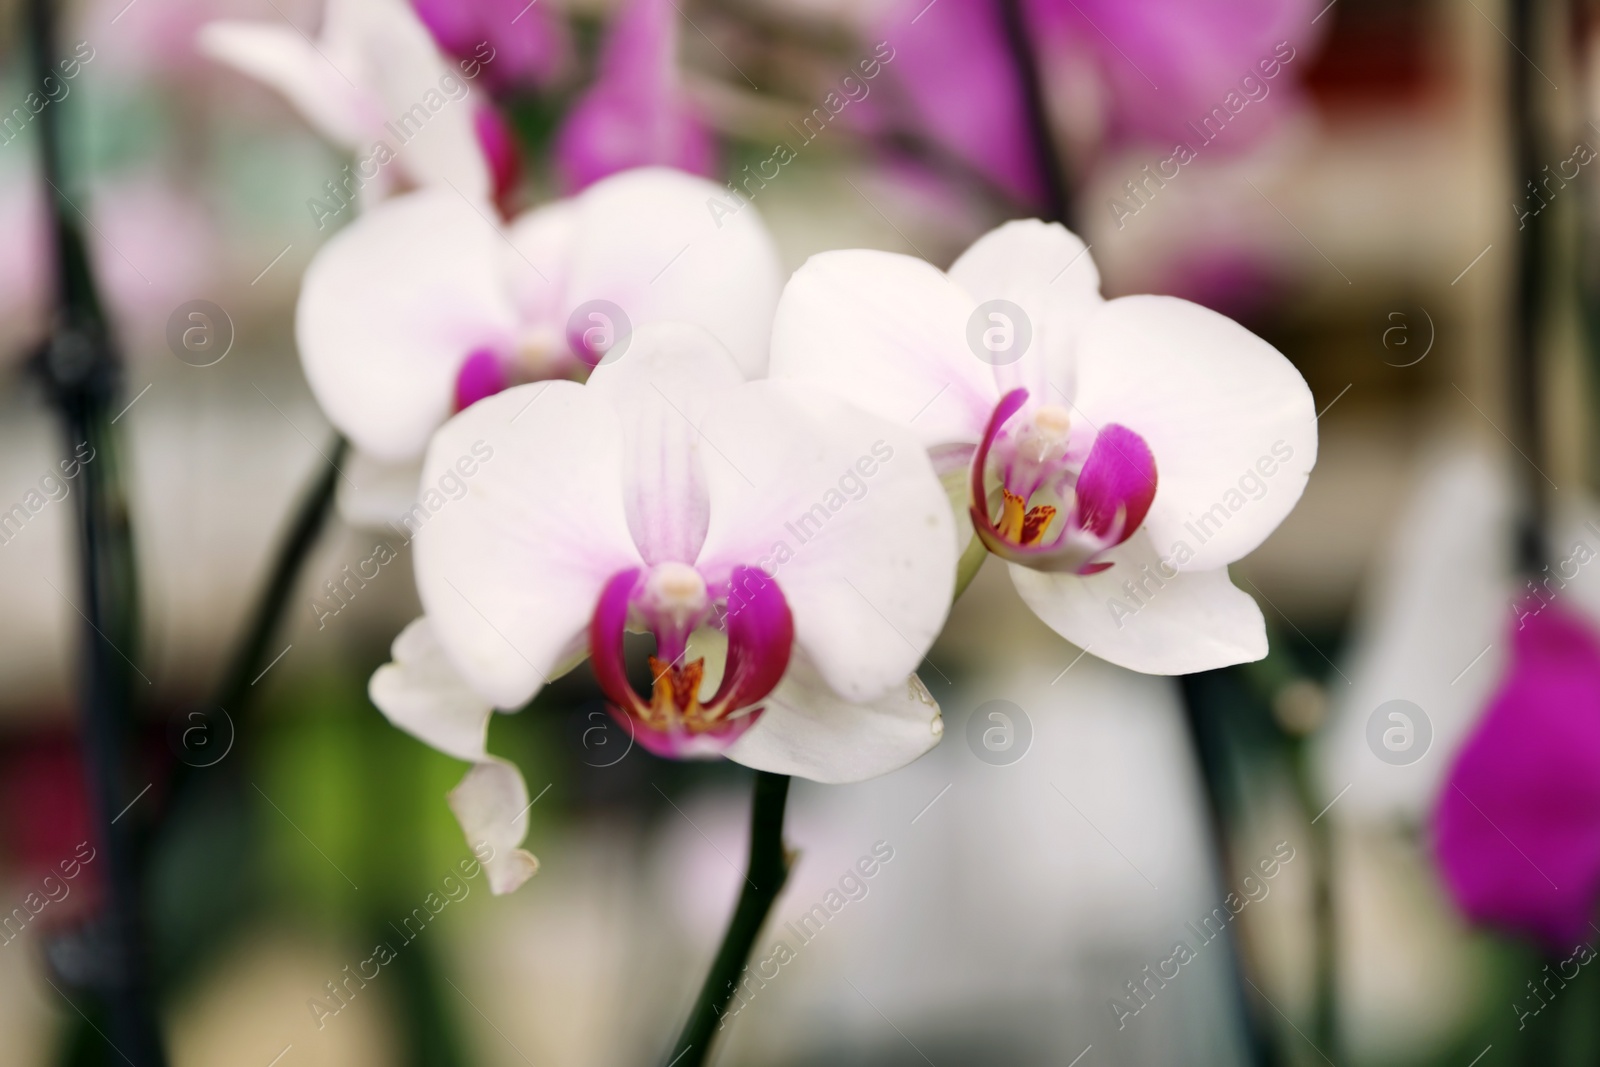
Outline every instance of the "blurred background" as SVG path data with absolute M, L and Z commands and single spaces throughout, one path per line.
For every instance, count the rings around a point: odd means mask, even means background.
M 502 120 L 501 203 L 509 212 L 541 204 L 621 167 L 661 161 L 739 184 L 774 232 L 788 271 L 822 249 L 862 246 L 914 253 L 943 266 L 1002 219 L 1056 213 L 1090 242 L 1109 295 L 1170 292 L 1229 313 L 1278 346 L 1308 379 L 1320 412 L 1320 458 L 1300 507 L 1233 575 L 1266 613 L 1273 652 L 1265 662 L 1178 680 L 1135 675 L 1082 656 L 1027 613 L 992 562 L 959 603 L 923 677 L 945 710 L 944 743 L 910 768 L 859 786 L 794 785 L 787 837 L 800 857 L 757 955 L 867 855 L 893 858 L 729 1023 L 719 1062 L 761 1064 L 1559 1064 L 1600 1056 L 1600 979 L 1577 949 L 1480 916 L 1442 874 L 1432 819 L 1455 759 L 1515 663 L 1519 504 L 1542 484 L 1553 557 L 1600 541 L 1591 497 L 1597 118 L 1589 12 L 1554 3 L 1514 9 L 1497 0 L 1042 0 L 1018 6 L 986 0 L 417 1 L 445 54 L 496 50 L 469 99 Z M 60 123 L 70 188 L 122 361 L 112 453 L 94 458 L 123 485 L 137 587 L 136 641 L 127 647 L 139 773 L 120 817 L 136 829 L 150 988 L 173 1064 L 656 1064 L 696 992 L 742 879 L 750 773 L 732 764 L 670 764 L 629 745 L 582 668 L 493 725 L 490 748 L 518 762 L 535 797 L 528 840 L 543 870 L 516 894 L 493 899 L 480 878 L 441 910 L 430 903 L 469 854 L 444 799 L 464 767 L 391 727 L 366 699 L 366 680 L 418 606 L 406 550 L 329 616 L 325 584 L 396 538 L 336 507 L 316 529 L 260 656 L 224 711 L 217 702 L 302 501 L 327 471 L 333 433 L 310 396 L 293 345 L 293 308 L 304 266 L 337 226 L 308 209 L 349 161 L 276 93 L 195 51 L 195 33 L 211 19 L 244 17 L 319 35 L 321 0 L 90 0 L 57 7 L 59 58 L 79 61 L 44 104 Z M 0 915 L 0 1064 L 111 1064 L 100 924 L 108 884 L 86 789 L 76 683 L 82 642 L 71 456 L 36 358 L 51 317 L 52 266 L 24 3 L 0 4 L 0 510 L 21 502 L 27 517 L 0 532 Z M 232 343 L 205 367 L 171 340 L 195 300 L 216 306 Z M 1600 620 L 1600 579 L 1582 566 L 1559 585 L 1561 610 Z M 1600 800 L 1589 786 L 1560 806 L 1576 840 L 1600 839 Z M 1540 365 L 1529 441 L 1509 383 L 1533 353 Z M 655 52 L 622 54 L 623 20 L 656 20 Z M 1002 753 L 977 741 L 997 706 L 1016 728 Z M 401 946 L 373 981 L 347 978 L 385 940 Z M 1541 233 L 1534 300 L 1523 302 L 1530 225 Z M 1032 145 L 1047 126 L 1062 202 Z M 420 906 L 438 914 L 414 940 L 396 929 Z M 1536 148 L 1534 168 L 1515 167 L 1519 130 Z M 1571 878 L 1600 888 L 1600 867 L 1574 861 Z

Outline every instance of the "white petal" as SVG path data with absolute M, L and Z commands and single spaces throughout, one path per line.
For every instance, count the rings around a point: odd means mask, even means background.
M 1178 571 L 1168 565 L 1164 570 L 1147 532 L 1142 531 L 1105 555 L 1116 564 L 1098 575 L 1049 574 L 1013 564 L 1009 566 L 1016 589 L 1031 609 L 1058 634 L 1101 659 L 1141 673 L 1174 675 L 1199 672 L 1263 658 L 1268 650 L 1263 616 L 1252 598 L 1232 585 L 1225 568 L 1202 571 Z M 1134 582 L 1136 597 L 1123 586 Z
M 980 360 L 968 346 L 966 332 L 977 302 L 935 267 L 912 257 L 875 250 L 830 251 L 810 258 L 790 279 L 779 302 L 772 336 L 772 376 L 816 383 L 877 415 L 912 428 L 923 446 L 977 442 L 998 398 L 990 364 Z
M 852 703 L 839 698 L 802 653 L 796 653 L 782 682 L 763 703 L 765 710 L 755 724 L 725 752 L 728 758 L 755 769 L 798 776 L 829 784 L 861 781 L 894 771 L 916 760 L 939 742 L 944 729 L 938 706 L 916 675 L 910 675 L 882 696 L 868 703 Z
M 616 362 L 603 364 L 592 373 L 588 388 L 606 399 L 619 415 L 623 433 L 625 502 L 630 530 L 644 560 L 651 564 L 665 560 L 693 563 L 704 539 L 709 517 L 709 500 L 702 471 L 706 446 L 699 428 L 715 405 L 745 381 L 731 355 L 706 330 L 684 323 L 661 323 L 638 328 Z
M 507 761 L 493 757 L 473 767 L 449 795 L 449 803 L 463 829 L 469 845 L 487 870 L 491 892 L 498 895 L 514 891 L 538 870 L 538 861 L 532 854 L 518 847 L 527 834 L 529 798 L 526 785 L 518 769 Z
M 476 403 L 440 429 L 428 450 L 420 502 L 431 512 L 413 541 L 418 591 L 438 638 L 472 687 L 503 708 L 520 707 L 583 646 L 587 627 L 604 581 L 620 570 L 641 565 L 626 523 L 621 490 L 622 432 L 615 414 L 600 396 L 573 382 L 545 382 L 516 387 Z M 448 497 L 436 487 L 464 482 L 459 500 Z
M 1158 547 L 1170 556 L 1183 542 L 1193 554 L 1183 569 L 1211 570 L 1245 556 L 1272 532 L 1298 501 L 1318 454 L 1315 410 L 1310 390 L 1295 367 L 1271 345 L 1225 317 L 1188 301 L 1158 296 L 1132 296 L 1110 301 L 1092 318 L 1079 341 L 1077 409 L 1096 426 L 1119 422 L 1143 436 L 1155 454 L 1159 488 L 1145 524 Z
M 502 258 L 520 318 L 526 323 L 540 324 L 554 341 L 565 347 L 566 315 L 570 311 L 565 296 L 568 270 L 578 236 L 579 211 L 575 200 L 563 198 L 519 215 L 506 229 L 510 247 L 504 248 Z
M 774 576 L 793 614 L 796 638 L 837 693 L 856 702 L 874 699 L 912 673 L 943 626 L 952 595 L 957 548 L 955 526 L 945 492 L 921 446 L 909 431 L 852 407 L 826 393 L 791 382 L 765 381 L 744 386 L 708 418 L 702 430 L 708 445 L 706 475 L 711 497 L 711 519 L 699 567 L 712 580 L 739 564 L 758 566 Z
M 331 4 L 325 35 L 336 54 L 357 54 L 361 57 L 362 77 L 378 98 L 387 126 L 369 131 L 370 136 L 384 140 L 396 153 L 396 161 L 417 184 L 448 186 L 476 200 L 487 202 L 491 191 L 488 167 L 477 137 L 471 83 L 448 66 L 429 32 L 405 0 L 336 0 Z M 373 145 L 364 142 L 359 148 L 369 152 Z
M 636 328 L 650 322 L 681 320 L 704 327 L 732 353 L 747 378 L 765 374 L 773 314 L 781 283 L 781 271 L 774 244 L 753 205 L 734 214 L 720 217 L 711 208 L 728 198 L 723 186 L 668 168 L 650 167 L 623 172 L 593 184 L 578 197 L 579 222 L 566 284 L 566 308 L 569 313 L 588 301 L 605 298 L 621 307 Z
M 306 272 L 297 310 L 296 335 L 309 383 L 330 420 L 360 449 L 384 460 L 399 461 L 419 456 L 433 431 L 448 417 L 453 406 L 455 377 L 464 358 L 477 347 L 510 348 L 516 319 L 499 270 L 498 232 L 453 191 L 424 191 L 390 200 L 354 221 L 319 250 Z
M 490 702 L 475 693 L 450 662 L 434 635 L 426 615 L 413 620 L 394 640 L 391 651 L 393 661 L 379 668 L 370 679 L 368 690 L 372 702 L 396 726 L 442 752 L 470 763 L 487 759 L 485 747 L 489 717 L 494 713 Z
M 281 93 L 324 136 L 345 149 L 356 150 L 372 130 L 377 100 L 356 81 L 352 85 L 327 56 L 320 54 L 305 37 L 288 25 L 224 20 L 210 23 L 201 29 L 196 40 L 199 51 L 262 82 Z
M 1020 306 L 1028 317 L 1032 341 L 1020 360 L 994 367 L 1001 393 L 1021 385 L 1029 389 L 1038 403 L 1061 403 L 1063 398 L 1052 391 L 1052 384 L 1069 398 L 1075 393 L 1073 366 L 1077 337 L 1090 316 L 1105 302 L 1100 295 L 1100 275 L 1083 241 L 1060 224 L 1029 220 L 1012 220 L 978 239 L 950 268 L 950 277 L 978 303 L 1004 299 Z

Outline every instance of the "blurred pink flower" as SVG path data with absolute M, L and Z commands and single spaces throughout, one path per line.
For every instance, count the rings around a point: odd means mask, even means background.
M 1026 118 L 1023 88 L 1008 52 L 997 0 L 941 0 L 931 9 L 925 0 L 908 0 L 894 9 L 877 34 L 895 45 L 894 57 L 887 65 L 912 112 L 913 119 L 937 145 L 967 161 L 1009 194 L 1032 203 L 1042 198 L 1044 192 Z
M 1065 104 L 1099 111 L 1072 125 L 1099 130 L 1106 146 L 1134 141 L 1208 143 L 1209 138 L 1189 127 L 1222 108 L 1229 146 L 1236 150 L 1247 145 L 1281 115 L 1293 95 L 1281 73 L 1311 42 L 1316 0 L 1025 0 L 1023 7 L 1031 43 L 1057 118 Z M 1044 193 L 1025 107 L 1024 88 L 1009 50 L 997 0 L 903 0 L 880 25 L 877 33 L 895 43 L 897 58 L 890 67 L 916 124 L 939 146 L 969 162 L 1009 194 L 1034 202 Z M 1096 92 L 1082 93 L 1086 80 L 1075 66 L 1087 62 Z
M 564 21 L 544 3 L 530 3 L 526 0 L 412 0 L 415 10 L 442 50 L 458 59 L 483 58 L 476 53 L 483 44 L 491 48 L 495 59 L 484 67 L 487 82 L 494 92 L 544 87 L 559 79 L 570 66 L 571 41 Z
M 630 0 L 611 22 L 599 62 L 598 79 L 568 115 L 555 142 L 556 166 L 565 189 L 575 192 L 613 173 L 641 166 L 663 165 L 706 176 L 715 174 L 717 149 L 711 134 L 682 92 L 677 70 L 677 9 L 671 0 Z
M 1530 935 L 1558 949 L 1588 938 L 1600 881 L 1600 640 L 1588 622 L 1554 604 L 1525 617 L 1511 636 L 1513 649 L 1510 668 L 1477 728 L 1458 753 L 1433 812 L 1434 849 L 1443 877 L 1454 899 L 1471 919 Z
M 1106 135 L 1111 142 L 1195 140 L 1189 126 L 1220 106 L 1230 114 L 1229 139 L 1237 149 L 1269 127 L 1290 95 L 1282 82 L 1274 82 L 1284 66 L 1304 61 L 1316 35 L 1310 21 L 1324 5 L 1312 0 L 1030 0 L 1031 22 L 1043 43 L 1047 63 L 1059 61 L 1062 44 L 1074 42 L 1094 55 L 1096 70 L 1106 91 Z M 1245 129 L 1235 129 L 1231 115 L 1242 119 Z
M 92 220 L 83 235 L 113 322 L 131 357 L 161 349 L 167 318 L 180 303 L 203 295 L 218 266 L 216 235 L 201 207 L 155 175 L 133 175 L 97 184 L 87 201 L 79 200 Z M 19 173 L 0 179 L 0 231 L 11 235 L 0 254 L 0 346 L 6 359 L 18 358 L 43 337 L 50 294 L 51 254 L 46 210 L 31 174 Z

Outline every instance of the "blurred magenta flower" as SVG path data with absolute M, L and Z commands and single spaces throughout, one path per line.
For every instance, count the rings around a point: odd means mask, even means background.
M 661 322 L 637 329 L 621 358 L 598 366 L 587 384 L 548 382 L 511 388 L 456 415 L 432 438 L 422 482 L 455 476 L 462 456 L 477 455 L 470 491 L 442 506 L 416 536 L 415 569 L 424 614 L 395 643 L 395 661 L 373 675 L 369 695 L 397 726 L 505 781 L 493 791 L 502 801 L 462 821 L 470 843 L 495 831 L 505 841 L 526 831 L 513 824 L 527 796 L 514 767 L 485 759 L 483 742 L 494 707 L 513 712 L 587 655 L 615 716 L 643 749 L 672 758 L 726 757 L 751 767 L 826 782 L 857 781 L 894 771 L 932 748 L 943 731 L 938 708 L 913 672 L 940 631 L 949 610 L 956 562 L 956 533 L 943 487 L 912 434 L 832 398 L 783 381 L 748 382 L 733 356 L 701 327 Z M 637 693 L 624 668 L 624 636 L 630 632 L 655 636 L 647 696 Z
M 1313 40 L 1311 21 L 1321 4 L 1307 0 L 1024 0 L 1022 13 L 1053 113 L 1060 120 L 1069 111 L 1076 144 L 1088 130 L 1103 147 L 1141 140 L 1169 148 L 1177 141 L 1197 148 L 1211 141 L 1203 122 L 1218 109 L 1211 128 L 1229 130 L 1224 142 L 1233 150 L 1246 147 L 1294 98 L 1288 79 L 1274 80 Z M 1008 44 L 996 0 L 902 0 L 879 25 L 878 34 L 895 43 L 897 57 L 890 67 L 904 93 L 913 121 L 934 143 L 976 167 L 1009 194 L 1036 203 L 1042 196 L 1041 174 L 1025 106 L 1024 89 Z
M 1286 66 L 1306 61 L 1301 52 L 1313 46 L 1315 31 L 1311 21 L 1326 4 L 1317 0 L 1029 0 L 1030 17 L 1049 63 L 1062 63 L 1073 46 L 1092 57 L 1105 99 L 1105 136 L 1113 143 L 1186 141 L 1195 146 L 1197 125 L 1217 107 L 1227 116 L 1227 146 L 1245 148 L 1252 136 L 1267 128 L 1292 96 L 1292 79 L 1276 80 Z
M 634 167 L 662 165 L 709 177 L 715 173 L 717 156 L 714 139 L 682 91 L 677 62 L 678 10 L 672 0 L 626 0 L 626 5 L 613 19 L 599 58 L 597 79 L 566 117 L 555 141 L 555 164 L 564 188 L 575 192 L 611 174 Z
M 483 59 L 480 49 L 486 44 L 494 58 L 483 66 L 488 86 L 495 92 L 542 88 L 561 78 L 570 65 L 570 38 L 561 15 L 551 12 L 549 3 L 524 0 L 411 0 L 416 11 L 443 51 L 460 60 Z
M 644 168 L 613 176 L 576 196 L 528 212 L 503 227 L 453 191 L 426 190 L 394 198 L 363 215 L 320 248 L 305 274 L 297 310 L 296 336 L 307 380 L 328 418 L 363 453 L 392 464 L 420 458 L 432 434 L 456 410 L 510 385 L 549 378 L 580 378 L 633 328 L 665 319 L 688 321 L 710 331 L 751 378 L 765 371 L 772 313 L 780 287 L 780 267 L 771 238 L 755 210 L 716 221 L 705 205 L 724 191 L 710 181 L 663 168 Z
M 1017 592 L 1040 619 L 1068 640 L 1112 663 L 1146 673 L 1179 675 L 1262 658 L 1267 650 L 1263 618 L 1255 602 L 1231 583 L 1226 566 L 1255 549 L 1295 506 L 1317 458 L 1317 436 L 1311 392 L 1295 367 L 1268 343 L 1218 313 L 1173 297 L 1133 296 L 1107 301 L 1099 294 L 1099 274 L 1082 240 L 1059 225 L 1030 220 L 1009 222 L 976 241 L 946 273 L 910 256 L 861 249 L 813 256 L 791 279 L 779 302 L 772 337 L 772 375 L 811 382 L 915 432 L 960 497 L 979 546 L 967 545 L 974 570 L 986 551 L 1007 561 Z
M 894 42 L 893 58 L 884 66 L 901 91 L 912 121 L 939 147 L 968 163 L 1011 196 L 1029 203 L 1040 201 L 1045 192 L 1027 118 L 1022 84 L 1007 46 L 996 0 L 939 0 L 932 6 L 925 0 L 905 0 L 894 5 L 876 31 L 881 39 Z M 875 123 L 887 122 L 881 106 L 870 114 Z
M 356 156 L 355 174 L 348 179 L 367 204 L 409 187 L 452 186 L 462 195 L 487 202 L 492 192 L 491 175 L 479 140 L 476 110 L 469 100 L 473 80 L 494 64 L 491 51 L 459 64 L 448 63 L 406 0 L 328 0 L 318 39 L 314 43 L 288 22 L 216 21 L 204 26 L 196 40 L 200 51 L 278 90 L 328 140 Z
M 1590 623 L 1557 603 L 1523 617 L 1513 633 L 1510 667 L 1476 729 L 1459 751 L 1433 812 L 1434 852 L 1451 895 L 1471 919 L 1535 937 L 1556 950 L 1590 939 L 1600 885 L 1600 640 Z

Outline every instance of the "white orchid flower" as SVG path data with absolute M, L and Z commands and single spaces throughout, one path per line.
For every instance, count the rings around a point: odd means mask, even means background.
M 1296 504 L 1317 456 L 1315 414 L 1310 390 L 1293 366 L 1274 347 L 1225 317 L 1186 301 L 1160 296 L 1100 297 L 1098 272 L 1081 241 L 1061 226 L 1032 220 L 1007 223 L 979 240 L 945 273 L 914 257 L 871 251 L 837 251 L 815 256 L 794 275 L 780 299 L 772 342 L 773 376 L 816 383 L 915 432 L 959 494 L 980 545 L 1006 561 L 1021 598 L 1057 633 L 1104 660 L 1148 674 L 1190 673 L 1262 658 L 1267 650 L 1264 621 L 1254 600 L 1231 583 L 1226 567 L 1258 546 Z M 969 541 L 975 568 L 985 556 Z
M 597 367 L 587 386 L 561 380 L 518 386 L 479 402 L 446 422 L 429 447 L 423 478 L 431 485 L 466 452 L 490 453 L 461 498 L 442 508 L 415 538 L 417 586 L 426 614 L 395 641 L 395 661 L 374 674 L 369 694 L 394 723 L 442 750 L 479 763 L 469 776 L 472 803 L 454 802 L 469 839 L 512 848 L 526 827 L 514 824 L 527 793 L 513 767 L 486 759 L 482 744 L 492 708 L 519 709 L 549 680 L 587 656 L 615 715 L 644 749 L 680 759 L 721 755 L 752 767 L 831 783 L 887 774 L 935 745 L 943 729 L 937 706 L 913 672 L 944 624 L 953 592 L 958 537 L 944 490 L 914 435 L 817 390 L 787 382 L 748 382 L 729 351 L 697 325 L 665 323 L 639 328 L 622 359 Z M 649 695 L 637 693 L 623 665 L 625 632 L 653 634 Z
M 405 0 L 328 0 L 319 37 L 313 42 L 290 23 L 222 20 L 203 26 L 196 41 L 201 52 L 260 81 L 279 92 L 328 140 L 357 157 L 357 177 L 341 184 L 346 195 L 358 184 L 364 205 L 397 188 L 453 185 L 460 193 L 487 203 L 493 190 L 491 172 L 479 142 L 476 109 L 462 97 L 469 95 L 468 79 L 444 58 L 428 31 Z
M 709 181 L 665 168 L 640 168 L 602 180 L 578 195 L 526 213 L 504 228 L 453 192 L 425 190 L 395 198 L 368 212 L 321 247 L 306 273 L 297 311 L 297 340 L 307 378 L 326 415 L 363 454 L 394 464 L 420 458 L 432 434 L 453 412 L 510 385 L 551 378 L 580 377 L 602 359 L 625 357 L 630 329 L 666 319 L 688 321 L 709 330 L 735 356 L 744 375 L 757 377 L 765 371 L 772 316 L 782 281 L 772 240 L 753 209 L 717 223 L 705 207 L 722 189 Z

